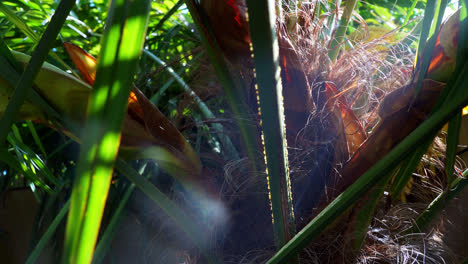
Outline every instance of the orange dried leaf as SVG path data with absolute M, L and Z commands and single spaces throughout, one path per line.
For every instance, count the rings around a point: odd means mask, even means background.
M 338 94 L 336 87 L 330 83 L 325 83 L 325 93 L 327 97 L 327 107 L 332 111 L 336 111 L 333 106 L 335 101 L 338 100 L 337 104 L 340 110 L 339 114 L 342 120 L 348 148 L 349 155 L 353 155 L 363 142 L 367 139 L 367 135 L 358 119 L 351 108 L 347 104 L 343 96 Z
M 150 156 L 155 153 L 163 153 L 160 151 L 145 151 L 149 148 L 157 146 L 162 148 L 176 160 L 170 157 L 165 159 L 177 164 L 183 168 L 184 172 L 184 178 L 180 178 L 182 182 L 195 184 L 200 183 L 201 165 L 197 155 L 182 135 L 177 129 L 146 97 L 137 87 L 133 86 L 128 101 L 128 106 L 122 130 L 121 148 L 135 156 L 130 158 L 156 158 Z M 97 63 L 95 58 L 82 49 L 70 43 L 65 43 L 66 49 L 82 76 L 92 86 L 96 77 Z
M 208 18 L 216 39 L 226 57 L 228 57 L 231 61 L 235 61 L 241 58 L 250 57 L 250 39 L 248 25 L 246 15 L 246 6 L 244 0 L 201 0 L 200 4 Z
M 438 81 L 442 82 L 446 82 L 450 77 L 455 68 L 456 62 L 456 58 L 458 42 L 458 38 L 460 23 L 460 10 L 459 10 L 451 16 L 441 27 L 433 52 L 431 60 L 427 74 L 427 78 Z
M 77 68 L 83 78 L 88 84 L 93 85 L 96 77 L 97 64 L 95 58 L 77 46 L 73 44 L 65 42 L 64 46 L 68 54 Z

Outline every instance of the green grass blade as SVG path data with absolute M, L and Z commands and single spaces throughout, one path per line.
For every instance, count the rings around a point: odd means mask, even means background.
M 36 44 L 39 42 L 40 38 L 38 34 L 32 29 L 19 17 L 10 9 L 7 6 L 3 5 L 0 1 L 0 10 L 9 20 L 11 22 Z M 56 54 L 55 53 L 51 53 L 52 57 L 64 66 L 66 69 L 71 71 L 76 77 L 80 77 L 79 76 L 75 74 L 73 70 Z
M 440 1 L 438 5 L 436 6 L 435 15 L 435 19 L 432 24 L 431 29 L 430 27 L 429 38 L 437 34 L 440 29 L 440 24 L 441 26 L 442 21 L 448 1 L 449 0 L 438 0 Z
M 123 0 L 115 0 L 110 3 L 106 32 L 103 37 L 101 55 L 98 62 L 96 79 L 88 112 L 88 119 L 85 130 L 87 134 L 83 139 L 81 150 L 71 197 L 71 204 L 66 231 L 65 244 L 63 263 L 90 263 L 92 258 L 113 171 L 113 167 L 119 146 L 121 128 L 126 111 L 127 102 L 136 68 L 146 32 L 150 1 L 144 0 L 129 1 Z
M 35 43 L 39 42 L 40 38 L 23 20 L 19 17 L 9 8 L 2 3 L 0 1 L 0 10 L 8 19 L 11 22 L 29 38 Z
M 165 22 L 176 12 L 177 12 L 180 7 L 184 4 L 184 0 L 180 0 L 176 3 L 175 3 L 173 7 L 167 12 L 165 14 L 161 20 L 159 20 L 158 24 L 151 29 L 154 32 L 156 32 L 161 29 Z
M 456 156 L 458 145 L 458 141 L 460 133 L 461 124 L 462 118 L 462 113 L 460 112 L 453 117 L 449 122 L 446 147 L 445 170 L 447 177 L 447 182 L 449 187 L 453 179 L 453 175 L 455 170 L 455 164 Z
M 458 35 L 457 55 L 456 66 L 455 71 L 453 75 L 456 76 L 461 72 L 465 64 L 468 59 L 468 20 L 467 15 L 468 11 L 467 8 L 468 4 L 468 0 L 463 0 L 460 14 L 460 25 Z M 447 103 L 446 98 L 453 94 L 452 89 L 444 89 L 437 102 L 434 108 L 436 110 L 442 107 Z M 447 88 L 450 88 L 455 80 L 453 78 L 448 81 Z
M 47 179 L 56 186 L 60 186 L 61 184 L 59 180 L 55 177 L 50 169 L 46 166 L 44 161 L 35 153 L 29 147 L 24 144 L 18 136 L 14 136 L 10 135 L 7 139 L 16 151 L 18 159 L 30 169 L 35 174 L 39 175 Z
M 359 253 L 367 235 L 371 222 L 373 218 L 375 209 L 378 203 L 383 195 L 386 188 L 390 180 L 395 172 L 395 168 L 385 175 L 358 203 L 353 209 L 353 216 L 351 240 L 351 246 L 352 254 L 355 255 L 359 254 Z
M 347 2 L 346 0 L 346 5 L 338 27 L 336 31 L 335 35 L 331 42 L 330 47 L 329 56 L 332 61 L 335 61 L 337 58 L 341 49 L 341 46 L 344 40 L 344 37 L 346 33 L 348 26 L 350 20 L 352 16 L 352 14 L 356 6 L 357 0 L 348 0 Z
M 248 108 L 242 100 L 241 92 L 241 88 L 236 86 L 236 84 L 230 73 L 220 48 L 216 41 L 213 33 L 209 26 L 206 19 L 199 10 L 199 6 L 195 0 L 184 0 L 189 10 L 195 24 L 200 34 L 201 39 L 206 49 L 217 76 L 224 90 L 226 97 L 229 102 L 240 131 L 248 155 L 251 161 L 252 161 L 253 171 L 257 172 L 259 167 L 255 162 L 257 154 L 257 143 L 254 136 L 257 132 L 255 128 L 247 121 L 251 119 L 247 110 Z
M 37 260 L 41 254 L 43 249 L 45 248 L 48 242 L 51 238 L 57 229 L 59 225 L 62 221 L 68 211 L 70 204 L 70 200 L 65 203 L 65 204 L 56 216 L 48 228 L 34 248 L 33 250 L 27 259 L 25 263 L 27 264 L 31 264 L 36 263 Z
M 0 121 L 0 145 L 4 143 L 11 125 L 14 121 L 19 110 L 25 99 L 27 94 L 32 86 L 35 78 L 54 43 L 57 36 L 69 13 L 75 2 L 72 0 L 62 0 L 56 10 L 56 11 L 42 37 L 34 51 L 31 60 L 21 77 L 10 102 L 7 107 L 4 115 Z
M 279 57 L 279 50 L 275 27 L 275 20 L 274 1 L 247 0 L 249 20 L 249 27 L 252 40 L 257 88 L 262 129 L 263 141 L 271 205 L 272 209 L 274 230 L 277 246 L 280 247 L 286 243 L 295 233 L 290 184 L 288 162 L 287 149 L 282 92 L 282 85 L 280 76 Z
M 418 146 L 422 139 L 428 139 L 442 127 L 453 115 L 461 110 L 464 106 L 468 104 L 468 94 L 464 91 L 468 84 L 468 78 L 463 77 L 468 74 L 468 64 L 465 63 L 463 70 L 454 76 L 458 78 L 453 87 L 454 94 L 450 97 L 450 101 L 442 108 L 432 115 L 391 151 L 358 179 L 358 180 L 335 199 L 323 210 L 299 233 L 272 257 L 267 263 L 283 263 L 301 250 L 314 238 L 318 235 L 331 223 L 341 215 L 345 211 L 370 188 L 376 184 L 383 175 L 396 166 L 407 157 L 411 150 Z
M 124 209 L 132 193 L 135 188 L 135 184 L 130 184 L 123 195 L 119 200 L 118 206 L 114 212 L 112 217 L 106 229 L 102 235 L 102 237 L 98 244 L 97 244 L 95 252 L 92 263 L 97 264 L 101 263 L 106 255 L 108 250 L 110 247 L 115 234 L 120 224 L 124 211 Z
M 416 169 L 419 164 L 421 159 L 428 148 L 432 142 L 434 137 L 430 137 L 430 139 L 425 142 L 414 151 L 409 158 L 404 161 L 396 177 L 395 178 L 390 191 L 391 195 L 393 201 L 396 201 L 400 196 L 403 190 L 407 185 L 407 184 L 411 178 L 413 173 Z
M 71 131 L 79 131 L 78 126 L 72 121 L 68 118 L 61 114 L 45 99 L 35 90 L 37 89 L 31 89 L 28 94 L 26 99 L 38 107 L 47 114 L 48 118 L 53 122 L 54 126 L 58 129 L 64 126 Z M 15 87 L 19 80 L 23 71 L 22 67 L 17 61 L 3 41 L 0 41 L 0 51 L 2 56 L 0 56 L 0 77 L 6 81 L 11 87 Z M 14 92 L 9 90 L 3 91 L 4 92 L 9 93 Z M 5 87 L 1 86 L 2 89 L 10 87 Z
M 412 16 L 414 12 L 414 10 L 416 6 L 419 1 L 420 0 L 413 0 L 413 2 L 411 6 L 407 11 L 407 16 L 406 16 L 404 21 L 402 25 L 405 26 L 406 26 L 409 20 Z
M 20 172 L 30 181 L 37 187 L 51 194 L 54 194 L 54 191 L 41 179 L 33 172 L 27 164 L 21 162 L 14 156 L 6 150 L 0 150 L 0 161 L 6 163 L 9 167 L 18 172 Z
M 423 26 L 420 38 L 419 43 L 417 54 L 417 60 L 416 69 L 418 69 L 417 73 L 418 75 L 416 80 L 415 91 L 413 97 L 414 99 L 418 95 L 432 59 L 433 50 L 436 43 L 437 37 L 437 33 L 440 27 L 447 3 L 448 0 L 436 0 L 432 1 L 427 1 L 426 6 L 423 22 Z M 429 39 L 426 44 L 426 40 L 429 36 Z M 433 17 L 435 19 L 433 22 Z M 438 3 L 436 6 L 436 2 Z
M 460 28 L 458 38 L 458 43 L 457 58 L 459 58 L 459 60 L 457 60 L 457 68 L 459 68 L 466 59 L 468 56 L 468 0 L 461 0 L 460 24 Z
M 417 58 L 416 56 L 417 61 L 419 61 L 423 54 L 425 45 L 429 35 L 431 28 L 432 23 L 435 13 L 436 8 L 436 4 L 438 0 L 433 0 L 435 1 L 430 1 L 426 2 L 426 8 L 425 8 L 421 33 L 418 44 L 417 53 Z
M 11 137 L 9 140 L 17 151 L 19 153 L 18 158 L 24 162 L 29 164 L 32 170 L 38 172 L 38 174 L 47 179 L 56 186 L 60 186 L 61 184 L 59 180 L 54 176 L 52 172 L 45 164 L 41 157 L 34 152 L 34 151 L 24 144 L 17 126 L 13 124 L 12 126 L 12 130 L 14 137 Z
M 111 218 L 96 247 L 96 248 L 92 263 L 97 264 L 101 263 L 104 259 L 112 243 L 112 241 L 121 223 L 125 207 L 133 192 L 135 188 L 135 184 L 130 183 L 125 190 L 122 197 L 118 199 L 118 205 L 113 214 Z M 148 163 L 144 163 L 141 167 L 138 174 L 144 173 L 147 174 L 147 179 L 149 176 L 158 177 L 150 170 L 146 170 L 148 167 Z M 126 163 L 122 164 L 127 167 L 135 174 L 137 173 L 132 169 Z
M 20 77 L 19 71 L 20 72 L 24 71 L 23 70 L 19 64 L 15 59 L 11 52 L 2 39 L 0 42 L 0 54 L 1 52 L 0 61 L 0 76 L 8 82 L 13 88 L 19 79 Z M 9 92 L 14 92 L 12 91 L 6 91 Z
M 29 120 L 27 120 L 26 123 L 31 134 L 34 140 L 34 141 L 39 148 L 41 152 L 47 160 L 47 155 L 44 147 L 41 141 L 33 123 Z

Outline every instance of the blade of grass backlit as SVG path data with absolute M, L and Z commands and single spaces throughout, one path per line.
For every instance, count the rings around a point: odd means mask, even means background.
M 20 18 L 9 8 L 6 6 L 1 2 L 0 3 L 0 10 L 8 19 L 11 22 L 28 37 L 34 42 L 37 43 L 40 39 L 40 37 Z
M 30 62 L 23 73 L 15 89 L 15 91 L 7 107 L 4 115 L 0 121 L 0 145 L 4 144 L 6 138 L 11 125 L 14 121 L 19 110 L 25 99 L 27 94 L 32 86 L 35 78 L 54 43 L 57 36 L 69 13 L 75 2 L 72 0 L 62 0 L 58 6 L 56 11 L 53 16 L 36 48 L 33 53 Z
M 54 192 L 47 184 L 34 173 L 31 170 L 26 164 L 20 162 L 17 157 L 14 156 L 6 150 L 0 150 L 0 161 L 4 162 L 4 163 L 8 164 L 9 167 L 14 169 L 16 171 L 21 173 L 30 181 L 35 185 L 41 189 L 51 194 L 55 193 Z
M 280 247 L 286 243 L 295 233 L 291 191 L 290 185 L 285 127 L 284 118 L 284 112 L 282 94 L 283 94 L 280 76 L 279 57 L 279 50 L 275 27 L 275 1 L 263 0 L 247 0 L 249 23 L 253 48 L 255 71 L 259 104 L 259 113 L 261 118 L 262 134 L 270 197 L 273 219 L 274 230 L 277 246 Z
M 121 222 L 125 207 L 132 193 L 135 188 L 135 184 L 130 184 L 125 191 L 122 197 L 119 199 L 117 208 L 116 208 L 108 225 L 96 247 L 96 248 L 92 263 L 97 264 L 101 263 L 108 252 L 109 248 Z
M 60 182 L 53 174 L 38 155 L 32 151 L 29 147 L 24 144 L 19 137 L 19 132 L 15 131 L 15 127 L 13 125 L 13 132 L 16 132 L 8 136 L 8 140 L 13 146 L 17 154 L 18 160 L 19 160 L 30 168 L 34 173 L 39 175 L 47 179 L 56 186 L 60 186 Z
M 155 26 L 150 29 L 154 32 L 156 32 L 161 29 L 165 22 L 176 12 L 177 12 L 180 7 L 184 4 L 184 0 L 180 0 L 176 3 L 175 3 L 173 7 L 167 12 L 165 14 L 161 20 L 160 19 L 157 25 Z
M 460 28 L 458 38 L 458 43 L 457 58 L 460 58 L 460 60 L 457 60 L 457 67 L 459 67 L 468 56 L 468 19 L 467 20 L 468 14 L 468 0 L 461 0 L 460 3 L 461 3 L 460 22 Z
M 41 152 L 47 160 L 47 155 L 43 145 L 41 141 L 33 123 L 29 120 L 27 120 L 26 123 L 31 134 L 34 140 L 34 141 L 41 151 Z
M 63 262 L 68 263 L 90 263 L 92 258 L 106 200 L 112 177 L 113 167 L 119 146 L 121 128 L 126 111 L 127 102 L 138 60 L 145 37 L 150 4 L 147 0 L 116 0 L 111 2 L 106 26 L 106 30 L 102 40 L 102 49 L 97 68 L 97 73 L 88 113 L 88 118 L 81 150 L 71 197 L 71 203 L 66 232 Z
M 454 74 L 461 71 L 465 64 L 468 59 L 468 6 L 468 0 L 461 1 L 460 20 L 460 24 L 458 34 L 456 35 L 458 39 L 457 52 L 456 66 Z M 445 102 L 445 99 L 454 92 L 450 89 L 444 89 L 439 97 L 438 101 L 434 107 L 434 111 L 444 106 Z M 454 86 L 450 83 L 456 80 L 452 78 L 448 83 L 448 88 Z
M 58 130 L 64 126 L 70 131 L 79 131 L 79 126 L 69 118 L 65 116 L 60 114 L 51 104 L 38 93 L 36 87 L 29 90 L 26 99 L 35 105 L 39 106 L 42 111 L 47 114 L 48 118 Z M 0 41 L 0 77 L 4 79 L 11 87 L 15 87 L 15 85 L 19 82 L 23 68 L 10 51 L 3 41 Z M 64 85 L 56 82 L 57 88 L 63 88 L 59 85 Z M 5 91 L 8 92 L 14 92 L 12 91 Z
M 0 2 L 0 10 L 8 19 L 11 22 L 19 29 L 29 38 L 34 42 L 37 44 L 38 43 L 40 39 L 39 35 L 24 22 L 24 20 L 19 17 L 10 9 L 6 6 Z M 63 65 L 66 69 L 71 71 L 76 77 L 79 77 L 56 53 L 52 52 L 51 55 L 53 58 Z
M 199 6 L 195 0 L 185 0 L 188 9 L 199 32 L 202 42 L 204 45 L 210 58 L 210 60 L 216 72 L 218 78 L 223 87 L 226 97 L 229 102 L 240 131 L 248 155 L 251 161 L 252 161 L 253 171 L 257 172 L 258 167 L 255 160 L 256 154 L 257 144 L 254 136 L 257 132 L 252 125 L 247 122 L 250 118 L 247 110 L 248 108 L 242 100 L 241 92 L 242 88 L 237 86 L 230 73 L 222 52 L 206 19 L 199 10 Z
M 417 53 L 415 64 L 416 66 L 420 59 L 423 54 L 425 45 L 430 33 L 431 29 L 432 22 L 435 14 L 436 4 L 438 0 L 433 0 L 435 1 L 430 1 L 426 2 L 426 6 L 425 8 L 421 33 L 418 44 Z
M 429 146 L 432 142 L 435 135 L 419 146 L 416 150 L 412 152 L 411 156 L 403 162 L 402 166 L 399 171 L 394 180 L 393 184 L 392 184 L 390 193 L 393 201 L 397 200 L 400 196 L 404 188 L 410 180 L 413 173 L 419 164 L 421 159 Z
M 407 9 L 407 14 L 404 21 L 402 25 L 405 26 L 406 26 L 406 25 L 413 14 L 414 12 L 414 10 L 416 6 L 419 1 L 420 0 L 413 0 L 413 3 L 409 9 Z
M 453 179 L 453 174 L 455 170 L 455 164 L 456 156 L 458 145 L 458 141 L 460 133 L 461 124 L 462 118 L 462 113 L 460 112 L 449 121 L 447 137 L 446 148 L 445 166 L 445 170 L 447 177 L 447 182 L 449 187 Z
M 440 27 L 447 3 L 448 0 L 435 0 L 433 1 L 429 1 L 426 3 L 426 7 L 424 15 L 422 30 L 420 37 L 416 60 L 416 68 L 418 69 L 415 90 L 413 98 L 416 98 L 422 86 L 422 83 L 426 75 L 430 65 L 434 48 L 437 38 L 437 33 Z M 426 40 L 429 36 L 429 39 L 426 44 Z M 435 19 L 433 22 L 433 18 Z
M 363 244 L 367 236 L 368 230 L 374 215 L 375 208 L 383 195 L 386 188 L 390 180 L 395 173 L 395 169 L 390 171 L 364 196 L 353 209 L 351 221 L 353 221 L 351 224 L 352 229 L 349 231 L 351 236 L 351 249 L 353 254 L 357 255 L 360 251 Z
M 283 263 L 301 250 L 314 238 L 324 230 L 366 192 L 376 184 L 383 175 L 396 166 L 407 157 L 411 150 L 418 146 L 422 139 L 427 139 L 436 132 L 456 113 L 460 111 L 464 106 L 468 104 L 468 95 L 465 90 L 468 85 L 468 78 L 464 77 L 468 75 L 468 65 L 466 62 L 463 70 L 454 75 L 457 79 L 452 88 L 453 94 L 440 110 L 436 112 L 432 115 L 383 158 L 364 174 L 353 184 L 334 200 L 323 210 L 304 228 L 269 260 L 267 263 Z
M 129 183 L 122 195 L 117 202 L 118 203 L 117 207 L 113 213 L 111 218 L 96 247 L 96 248 L 92 263 L 97 264 L 101 263 L 108 252 L 107 252 L 111 245 L 114 237 L 117 232 L 124 214 L 124 210 L 130 197 L 133 192 L 135 188 L 135 184 Z M 154 176 L 152 170 L 148 169 L 148 163 L 145 162 L 141 167 L 138 173 L 125 163 L 122 164 L 130 169 L 133 173 L 141 175 L 142 173 L 146 175 L 146 179 L 151 176 L 158 177 L 156 172 Z M 118 165 L 115 166 L 118 167 Z

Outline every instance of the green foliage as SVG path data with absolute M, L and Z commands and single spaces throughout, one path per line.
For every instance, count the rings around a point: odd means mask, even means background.
M 55 209 L 38 212 L 38 220 L 48 217 L 49 221 L 36 221 L 36 241 L 26 263 L 34 263 L 47 245 L 52 245 L 64 263 L 101 263 L 106 256 L 132 194 L 137 190 L 149 197 L 189 239 L 207 262 L 216 263 L 219 252 L 212 252 L 213 248 L 201 239 L 210 227 L 206 218 L 196 219 L 171 196 L 179 186 L 176 180 L 171 179 L 171 188 L 152 181 L 161 176 L 150 169 L 137 171 L 134 167 L 145 168 L 152 161 L 126 162 L 117 156 L 121 129 L 130 88 L 133 81 L 184 134 L 197 153 L 212 157 L 204 164 L 207 168 L 225 165 L 220 163 L 246 157 L 250 158 L 254 177 L 262 177 L 256 160 L 262 151 L 257 142 L 256 120 L 252 118 L 243 100 L 244 87 L 225 58 L 197 1 L 186 0 L 142 1 L 118 0 L 109 2 L 83 0 L 58 2 L 50 0 L 9 0 L 0 2 L 0 77 L 15 88 L 13 98 L 0 122 L 0 193 L 15 188 L 30 188 L 43 206 L 51 199 Z M 446 170 L 450 186 L 422 213 L 412 231 L 425 227 L 442 208 L 451 199 L 466 185 L 466 170 L 462 178 L 453 178 L 461 108 L 467 104 L 467 69 L 466 60 L 457 59 L 457 68 L 432 115 L 409 136 L 322 211 L 294 238 L 294 225 L 283 117 L 279 59 L 276 55 L 274 8 L 280 6 L 269 0 L 269 13 L 256 16 L 263 9 L 257 1 L 248 1 L 254 58 L 261 111 L 260 118 L 264 135 L 266 168 L 268 172 L 275 235 L 281 248 L 268 263 L 282 263 L 299 254 L 307 244 L 326 230 L 358 201 L 353 238 L 353 250 L 358 252 L 365 240 L 367 229 L 385 189 L 389 190 L 394 200 L 399 196 L 437 132 L 445 123 L 450 122 L 447 150 Z M 359 24 L 350 20 L 355 11 L 369 24 L 384 24 L 408 34 L 416 26 L 420 17 L 425 16 L 419 47 L 419 82 L 425 76 L 437 33 L 447 2 L 374 0 L 370 1 L 345 1 L 343 5 L 346 16 L 339 25 L 332 41 L 332 61 L 339 57 L 341 45 Z M 36 88 L 34 78 L 45 60 L 69 72 L 73 67 L 61 44 L 66 41 L 72 42 L 99 57 L 98 75 L 85 126 L 64 118 Z M 17 113 L 24 101 L 40 106 L 51 123 L 17 122 Z M 23 73 L 8 49 L 32 54 L 32 61 Z M 293 13 L 301 1 L 282 1 L 283 6 Z M 460 31 L 460 47 L 466 47 L 466 19 Z M 81 136 L 81 147 L 66 136 L 69 131 Z M 151 149 L 161 162 L 167 153 L 162 149 Z M 225 91 L 203 94 L 203 86 Z M 333 7 L 323 7 L 317 14 L 334 13 Z M 235 119 L 237 124 L 218 122 L 226 118 Z M 466 58 L 466 49 L 460 49 L 459 58 Z M 65 242 L 60 238 L 66 223 Z M 400 172 L 392 175 L 397 166 Z M 63 220 L 69 210 L 68 221 Z M 466 5 L 461 17 L 466 16 Z
M 291 185 L 289 176 L 288 157 L 284 116 L 284 110 L 282 97 L 283 91 L 280 76 L 279 57 L 275 27 L 275 20 L 274 1 L 254 1 L 247 1 L 250 20 L 249 25 L 252 41 L 258 97 L 259 113 L 261 118 L 262 130 L 262 141 L 264 148 L 270 198 L 273 216 L 273 221 L 276 243 L 278 248 L 284 245 L 295 234 L 294 215 L 292 205 Z

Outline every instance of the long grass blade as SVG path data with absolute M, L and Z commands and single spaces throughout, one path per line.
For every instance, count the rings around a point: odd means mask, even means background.
M 429 32 L 431 31 L 431 27 L 432 23 L 435 13 L 436 5 L 438 0 L 436 1 L 429 1 L 426 3 L 426 7 L 424 13 L 421 35 L 420 35 L 418 44 L 416 61 L 415 66 L 423 54 L 425 45 L 427 40 L 429 36 Z
M 50 186 L 49 186 L 32 171 L 25 163 L 18 161 L 18 158 L 14 156 L 6 150 L 0 150 L 0 161 L 4 162 L 4 163 L 8 164 L 9 167 L 18 172 L 20 172 L 30 181 L 36 186 L 45 191 L 51 194 L 54 194 L 54 192 Z
M 461 58 L 457 61 L 457 67 L 461 66 L 462 65 L 464 60 L 468 57 L 468 44 L 467 46 L 468 40 L 468 0 L 461 0 L 460 21 L 460 28 L 458 36 L 458 43 L 457 58 Z
M 4 143 L 11 125 L 14 121 L 19 110 L 25 100 L 26 96 L 33 84 L 35 78 L 39 72 L 43 63 L 52 47 L 57 36 L 69 13 L 75 2 L 72 0 L 62 0 L 56 10 L 56 11 L 42 37 L 34 51 L 30 62 L 21 77 L 4 115 L 0 121 L 0 145 Z
M 395 169 L 386 174 L 357 204 L 353 209 L 353 213 L 351 219 L 352 223 L 352 229 L 348 233 L 350 232 L 351 242 L 350 241 L 352 253 L 354 255 L 358 255 L 367 236 L 368 230 L 374 215 L 375 209 L 382 196 L 384 195 L 384 192 L 392 176 L 394 175 Z
M 70 204 L 70 200 L 65 203 L 65 204 L 56 216 L 48 228 L 34 248 L 27 259 L 25 263 L 27 264 L 31 264 L 36 263 L 37 260 L 46 246 L 48 242 L 56 231 L 69 209 Z
M 13 133 L 13 135 L 10 134 L 7 139 L 13 146 L 17 154 L 18 159 L 31 170 L 35 174 L 39 175 L 47 179 L 56 186 L 60 186 L 61 185 L 59 181 L 45 164 L 45 162 L 35 153 L 18 138 L 17 133 Z
M 40 39 L 39 35 L 24 22 L 24 20 L 19 17 L 10 9 L 6 6 L 0 2 L 0 11 L 3 12 L 8 19 L 29 38 L 33 41 L 33 42 L 38 43 Z M 70 66 L 65 63 L 56 53 L 52 52 L 51 56 L 60 63 L 68 70 L 69 70 L 74 74 L 75 74 L 70 67 Z M 43 12 L 45 13 L 44 9 Z
M 462 114 L 461 112 L 457 114 L 449 121 L 447 139 L 446 151 L 445 164 L 445 170 L 447 177 L 447 182 L 449 187 L 453 179 L 453 175 L 455 171 L 455 165 L 456 155 L 458 147 L 458 141 L 460 133 L 461 124 L 462 118 Z
M 39 148 L 42 154 L 43 154 L 45 158 L 47 158 L 47 154 L 43 145 L 41 141 L 33 123 L 29 120 L 27 120 L 26 123 L 31 134 L 34 140 L 34 141 Z
M 101 263 L 106 255 L 108 250 L 110 247 L 115 234 L 120 224 L 124 211 L 126 205 L 132 193 L 135 188 L 135 184 L 130 184 L 125 191 L 123 195 L 119 200 L 118 205 L 116 209 L 113 213 L 112 217 L 108 225 L 96 247 L 96 248 L 92 263 L 97 264 Z
M 39 42 L 40 38 L 34 30 L 33 30 L 20 18 L 9 8 L 2 3 L 0 1 L 0 11 L 20 30 L 28 37 L 34 42 Z
M 410 157 L 403 162 L 402 166 L 399 171 L 395 178 L 390 191 L 392 199 L 394 201 L 401 197 L 401 193 L 411 178 L 413 173 L 419 164 L 422 157 L 428 148 L 432 141 L 434 137 L 430 137 L 430 140 L 428 140 L 422 144 L 412 153 Z
M 418 49 L 417 54 L 417 61 L 416 67 L 418 76 L 417 76 L 414 94 L 412 99 L 416 98 L 416 97 L 421 89 L 423 81 L 426 75 L 430 65 L 432 58 L 433 51 L 437 40 L 437 32 L 440 28 L 440 27 L 447 3 L 447 0 L 438 0 L 436 1 L 431 1 L 427 2 L 423 22 L 423 29 L 420 36 Z M 429 39 L 426 44 L 426 40 L 429 36 Z
M 82 82 L 78 81 L 68 74 L 45 62 L 38 75 L 36 82 L 40 79 L 47 83 L 36 84 L 34 89 L 28 90 L 27 99 L 31 104 L 25 102 L 20 110 L 19 117 L 23 114 L 21 111 L 25 111 L 27 117 L 39 120 L 46 114 L 48 118 L 53 124 L 58 129 L 66 127 L 68 131 L 72 131 L 76 133 L 79 129 L 76 123 L 68 116 L 60 113 L 53 103 L 61 105 L 70 110 L 68 114 L 76 114 L 77 111 L 64 102 L 69 102 L 66 98 L 62 97 L 69 91 L 75 89 L 82 90 L 91 89 L 85 87 Z M 2 56 L 0 56 L 0 77 L 5 81 L 0 88 L 2 90 L 0 94 L 3 97 L 12 93 L 14 85 L 18 83 L 23 71 L 22 63 L 26 65 L 31 60 L 28 55 L 16 52 L 14 56 L 2 40 L 0 43 L 0 51 Z M 50 101 L 41 96 L 45 94 L 51 96 Z M 50 85 L 49 77 L 55 80 L 54 85 Z M 77 105 L 86 105 L 86 103 L 79 101 Z M 5 105 L 0 105 L 3 113 Z M 52 71 L 49 67 L 56 69 Z M 60 109 L 65 112 L 67 109 Z M 7 102 L 11 99 L 8 97 Z M 53 90 L 58 88 L 61 90 Z M 42 90 L 42 94 L 38 93 Z M 17 60 L 21 60 L 21 63 Z
M 416 6 L 419 1 L 420 0 L 413 0 L 413 2 L 411 6 L 408 10 L 408 12 L 402 25 L 404 26 L 407 25 L 408 22 L 412 15 L 413 15 L 414 11 L 414 10 Z
M 274 1 L 247 0 L 249 20 L 249 26 L 252 40 L 259 105 L 259 110 L 261 119 L 263 143 L 264 147 L 271 206 L 272 208 L 274 229 L 277 246 L 280 247 L 293 237 L 295 232 L 289 174 L 286 136 L 284 118 L 284 111 L 282 95 L 282 87 L 280 75 L 278 42 L 275 29 L 275 20 Z
M 90 106 L 88 112 L 88 120 L 86 126 L 86 135 L 82 136 L 83 142 L 72 192 L 70 210 L 67 223 L 63 263 L 90 263 L 92 258 L 106 200 L 111 181 L 113 166 L 119 146 L 120 135 L 129 95 L 140 52 L 143 45 L 150 5 L 150 1 L 144 0 L 133 1 L 115 0 L 110 5 L 106 31 L 102 40 L 102 49 L 100 58 Z
M 259 166 L 255 162 L 257 154 L 257 144 L 255 139 L 252 135 L 256 135 L 256 131 L 254 128 L 248 121 L 250 117 L 247 111 L 248 108 L 241 99 L 241 88 L 237 86 L 229 71 L 222 52 L 206 19 L 200 11 L 200 7 L 195 0 L 184 0 L 187 6 L 200 35 L 202 42 L 207 50 L 211 62 L 216 72 L 218 78 L 223 87 L 226 97 L 229 102 L 240 131 L 248 156 L 252 162 L 253 171 L 257 173 Z
M 155 32 L 161 29 L 165 22 L 176 12 L 177 12 L 180 7 L 184 4 L 184 0 L 180 0 L 176 3 L 175 3 L 173 7 L 167 12 L 165 14 L 161 20 L 160 19 L 157 25 L 152 28 L 152 31 Z

